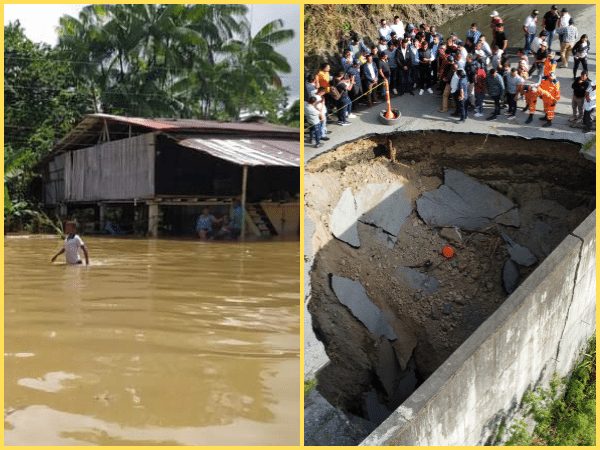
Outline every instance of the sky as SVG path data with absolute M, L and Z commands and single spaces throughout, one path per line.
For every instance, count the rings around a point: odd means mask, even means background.
M 276 48 L 279 53 L 286 55 L 292 69 L 291 74 L 281 74 L 284 84 L 290 87 L 290 103 L 299 98 L 300 80 L 300 4 L 280 4 L 276 5 L 262 4 L 248 5 L 250 10 L 249 15 L 252 19 L 252 32 L 253 36 L 263 26 L 273 20 L 281 18 L 284 22 L 284 27 L 293 29 L 295 33 L 295 39 Z M 57 42 L 58 38 L 57 30 L 59 23 L 59 18 L 64 15 L 70 15 L 76 17 L 85 4 L 4 4 L 4 25 L 18 19 L 25 30 L 26 36 L 34 42 L 44 42 L 54 46 Z

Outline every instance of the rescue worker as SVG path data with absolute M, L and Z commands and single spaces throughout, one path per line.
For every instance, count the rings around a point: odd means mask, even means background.
M 555 58 L 555 53 L 554 51 L 550 51 L 548 52 L 548 56 L 546 59 L 544 63 L 544 67 L 543 74 L 545 77 L 549 77 L 551 72 L 555 72 L 556 70 L 557 62 Z
M 524 96 L 526 101 L 526 106 L 523 110 L 529 109 L 529 117 L 525 123 L 528 124 L 532 122 L 534 113 L 535 113 L 537 100 L 538 96 L 538 86 L 534 84 L 529 85 L 523 85 L 521 88 L 521 92 Z
M 551 72 L 549 77 L 544 77 L 544 78 L 538 90 L 538 95 L 542 97 L 545 112 L 546 116 L 539 119 L 548 121 L 542 127 L 550 127 L 552 124 L 552 120 L 554 117 L 554 111 L 557 103 L 560 98 L 560 83 L 555 77 L 555 73 Z

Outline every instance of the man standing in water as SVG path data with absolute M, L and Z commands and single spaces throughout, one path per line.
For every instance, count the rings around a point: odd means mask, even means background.
M 62 254 L 65 253 L 67 264 L 83 264 L 79 256 L 79 249 L 82 249 L 85 257 L 86 265 L 89 265 L 88 249 L 80 237 L 76 233 L 76 222 L 72 221 L 65 222 L 65 231 L 67 235 L 62 249 L 52 258 L 51 262 L 54 262 L 57 257 Z

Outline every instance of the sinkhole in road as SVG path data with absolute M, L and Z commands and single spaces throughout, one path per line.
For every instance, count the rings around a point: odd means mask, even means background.
M 319 373 L 317 389 L 328 401 L 351 417 L 357 416 L 377 426 L 431 375 L 464 340 L 501 305 L 510 293 L 595 209 L 595 164 L 579 154 L 579 145 L 558 141 L 437 132 L 420 132 L 373 136 L 349 143 L 309 161 L 305 169 L 305 211 L 316 224 L 313 238 L 314 262 L 310 273 L 311 297 L 309 307 L 316 336 L 323 342 L 331 363 Z M 450 259 L 441 254 L 444 247 L 451 247 L 455 253 Z

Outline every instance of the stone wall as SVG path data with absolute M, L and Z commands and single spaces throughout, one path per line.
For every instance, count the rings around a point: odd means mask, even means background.
M 590 336 L 596 331 L 596 263 L 595 211 L 552 252 L 552 253 L 460 347 L 394 413 L 363 441 L 361 445 L 484 445 L 492 443 L 500 424 L 515 414 L 526 391 L 541 385 L 546 387 L 555 372 L 564 377 L 571 372 L 575 361 Z

